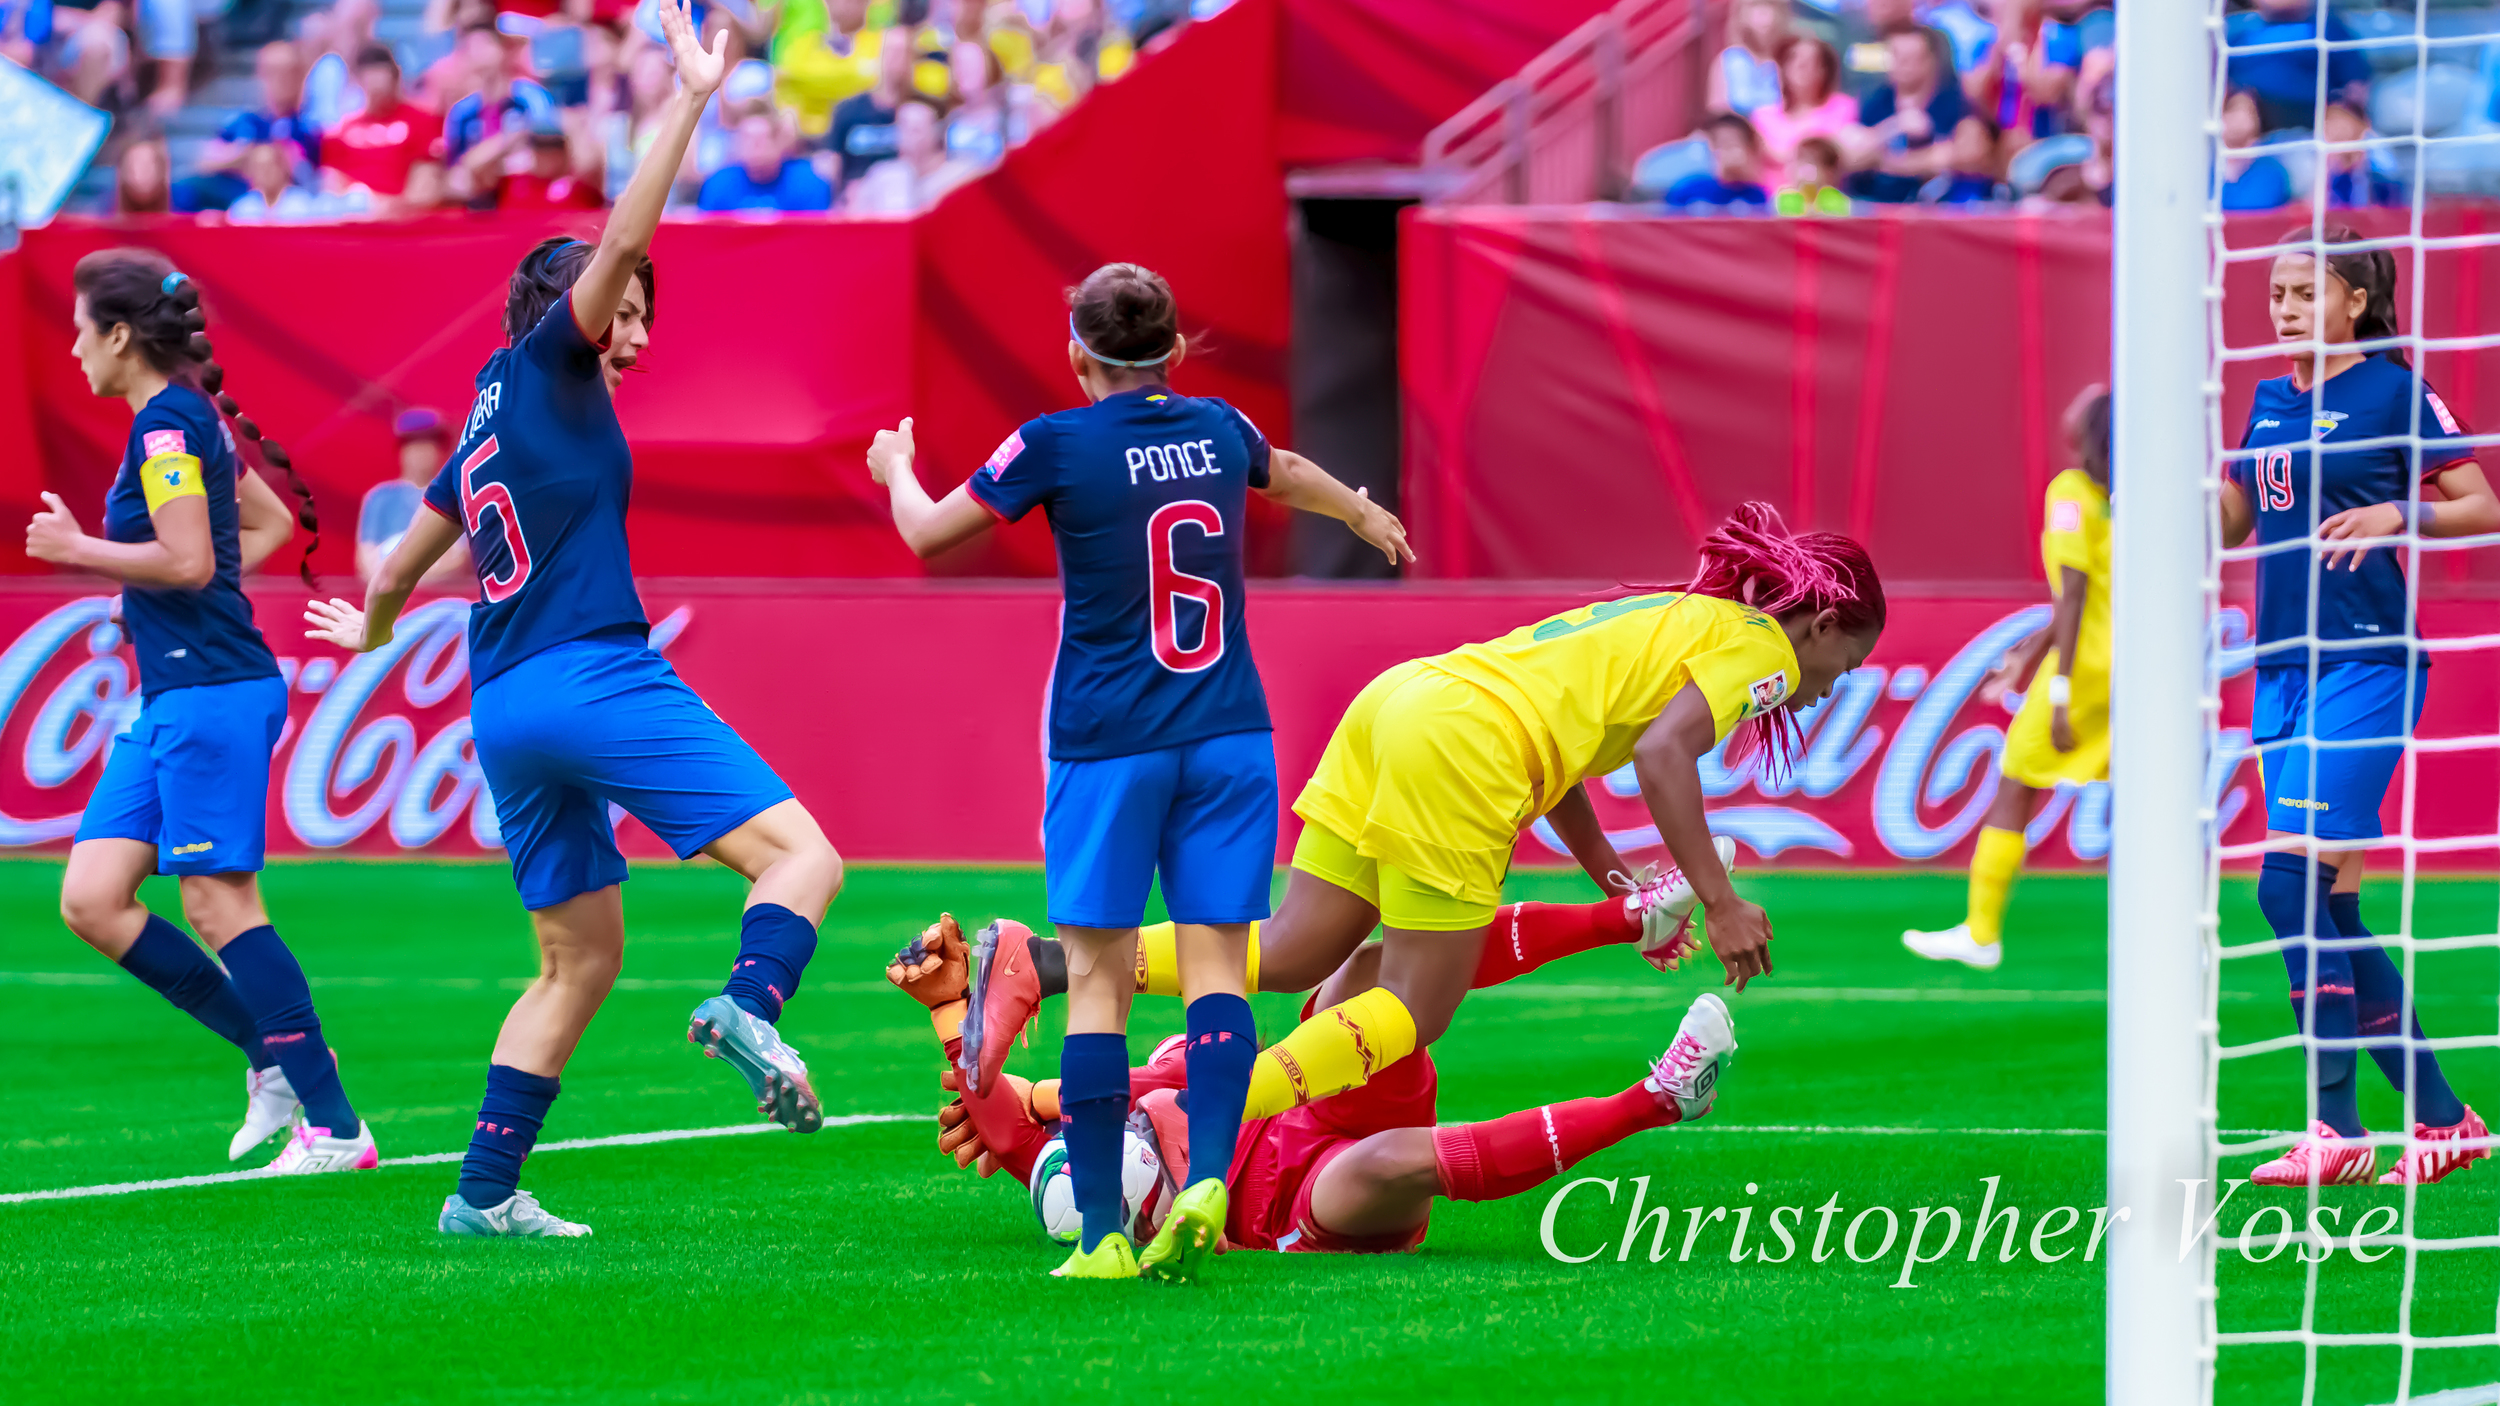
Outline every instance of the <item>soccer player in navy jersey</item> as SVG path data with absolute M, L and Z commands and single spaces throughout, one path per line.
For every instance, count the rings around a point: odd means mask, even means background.
M 81 821 L 63 879 L 62 914 L 74 933 L 247 1055 L 247 1117 L 228 1147 L 231 1161 L 295 1123 L 271 1170 L 291 1174 L 374 1167 L 379 1159 L 372 1135 L 348 1100 L 299 964 L 269 921 L 255 879 L 264 862 L 270 757 L 286 720 L 286 686 L 239 579 L 293 533 L 287 510 L 240 458 L 220 411 L 237 413 L 206 339 L 197 286 L 158 255 L 126 248 L 87 255 L 74 269 L 76 354 L 95 394 L 122 398 L 136 413 L 97 536 L 87 535 L 55 494 L 26 530 L 30 556 L 121 582 L 121 618 L 137 654 L 143 710 L 113 747 Z M 178 876 L 183 913 L 225 968 L 136 897 L 150 872 Z M 273 467 L 287 468 L 285 453 L 242 421 Z
M 1236 1138 L 1258 1040 L 1246 997 L 1249 924 L 1267 917 L 1278 816 L 1270 718 L 1247 640 L 1243 572 L 1247 492 L 1342 520 L 1395 563 L 1414 559 L 1395 516 L 1293 452 L 1273 448 L 1244 414 L 1220 400 L 1176 394 L 1168 377 L 1188 350 L 1170 288 L 1138 265 L 1106 264 L 1071 291 L 1069 364 L 1089 404 L 1029 421 L 945 499 L 931 500 L 914 475 L 912 421 L 878 435 L 868 457 L 906 543 L 927 558 L 1043 507 L 1055 535 L 1066 602 L 1051 695 L 1044 849 L 1050 916 L 1067 951 L 1070 1020 L 1062 1058 L 1071 1174 L 1085 1233 L 1059 1274 L 1077 1278 L 1194 1277 L 1226 1220 L 1224 1168 Z M 1144 905 L 1157 874 L 1172 919 L 1187 1017 L 1193 1180 L 1141 1260 L 1121 1228 L 1119 1159 L 1129 1100 L 1125 1027 Z M 965 1024 L 964 1068 L 975 1085 L 997 1078 L 1007 1042 L 985 1036 L 980 995 L 1001 950 L 988 941 L 975 953 L 973 1015 Z
M 2450 1089 L 2417 1021 L 2398 1028 L 2405 995 L 2399 970 L 2362 923 L 2358 895 L 2367 842 L 2381 837 L 2380 804 L 2424 703 L 2429 664 L 2416 639 L 2401 545 L 2371 545 L 2373 538 L 2463 536 L 2500 530 L 2500 508 L 2453 412 L 2393 347 L 2364 353 L 2350 344 L 2397 338 L 2395 257 L 2386 250 L 2331 252 L 2358 236 L 2329 226 L 2317 257 L 2303 248 L 2278 255 L 2270 272 L 2269 307 L 2293 371 L 2258 385 L 2240 450 L 2220 491 L 2225 542 L 2285 546 L 2259 557 L 2253 740 L 2263 748 L 2270 843 L 2259 880 L 2259 904 L 2283 945 L 2296 1020 L 2317 1041 L 2365 1040 L 2384 1075 L 2413 1102 L 2413 1140 L 2381 1183 L 2434 1182 L 2481 1156 L 2485 1125 Z M 2306 1138 L 2251 1175 L 2260 1185 L 2366 1183 L 2377 1165 L 2358 1113 L 2355 1047 L 2316 1047 L 2317 1118 Z M 2286 245 L 2311 238 L 2304 225 L 2283 236 Z
M 774 1028 L 817 943 L 817 926 L 841 882 L 840 859 L 790 789 L 651 649 L 624 533 L 633 464 L 611 397 L 652 336 L 654 271 L 647 254 L 672 180 L 708 96 L 722 80 L 724 39 L 702 48 L 679 0 L 659 11 L 680 80 L 655 142 L 612 212 L 598 246 L 550 238 L 525 255 L 512 279 L 503 329 L 511 343 L 487 359 L 465 428 L 408 532 L 371 583 L 364 611 L 336 599 L 310 607 L 311 635 L 356 650 L 379 648 L 425 569 L 466 533 L 481 590 L 470 624 L 473 734 L 524 905 L 533 914 L 543 973 L 511 1010 L 495 1046 L 476 1132 L 438 1226 L 448 1234 L 503 1236 L 586 1235 L 589 1228 L 553 1217 L 516 1183 L 559 1087 L 558 1076 L 619 971 L 623 933 L 620 885 L 628 873 L 608 821 L 607 804 L 620 804 L 685 858 L 704 852 L 751 881 L 738 956 L 723 992 L 695 1008 L 688 1037 L 738 1068 L 768 1116 L 802 1133 L 821 1127 L 822 1110 L 803 1063 Z

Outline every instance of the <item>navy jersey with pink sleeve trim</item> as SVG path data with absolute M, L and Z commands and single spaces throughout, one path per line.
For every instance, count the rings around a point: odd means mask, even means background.
M 425 503 L 465 529 L 482 596 L 471 610 L 471 676 L 480 684 L 535 653 L 573 640 L 605 634 L 648 635 L 648 623 L 633 579 L 625 527 L 632 477 L 631 453 L 600 370 L 601 346 L 583 337 L 567 294 L 517 344 L 495 351 L 476 379 L 477 395 L 457 446 L 426 491 Z
M 2412 369 L 2375 354 L 2305 392 L 2288 375 L 2258 384 L 2240 448 L 2250 452 L 2231 461 L 2228 472 L 2250 501 L 2259 545 L 2301 541 L 2340 511 L 2384 503 L 2406 503 L 2414 481 L 2473 458 L 2472 446 L 2451 442 L 2469 433 L 2447 405 Z M 2411 626 L 2403 548 L 2381 546 L 2366 553 L 2356 569 L 2322 568 L 2317 572 L 2316 637 L 2325 644 L 2319 662 L 2407 662 Z M 2258 558 L 2256 637 L 2261 665 L 2306 664 L 2310 629 L 2312 552 L 2290 546 Z M 2373 440 L 2397 441 L 2347 449 L 2342 444 Z
M 1243 568 L 1247 492 L 1268 483 L 1269 443 L 1242 413 L 1219 399 L 1182 396 L 1151 385 L 1109 396 L 1091 406 L 1035 418 L 1012 435 L 970 479 L 970 494 L 999 517 L 1012 523 L 1039 505 L 1053 527 L 1065 600 L 1050 703 L 1050 757 L 1061 762 L 1136 755 L 1232 733 L 1270 729 L 1272 723 L 1246 635 Z

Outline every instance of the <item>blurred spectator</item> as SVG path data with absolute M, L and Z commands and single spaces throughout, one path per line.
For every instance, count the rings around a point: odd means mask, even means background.
M 1837 90 L 1838 57 L 1831 45 L 1814 36 L 1800 34 L 1789 39 L 1780 53 L 1781 102 L 1758 108 L 1746 115 L 1762 140 L 1765 155 L 1775 168 L 1786 168 L 1807 138 L 1839 139 L 1855 132 L 1861 115 L 1858 99 Z
M 1747 114 L 1761 107 L 1779 105 L 1781 93 L 1779 55 L 1789 36 L 1789 13 L 1785 0 L 1741 0 L 1729 9 L 1726 44 L 1711 67 L 1708 80 L 1707 107 L 1708 111 Z
M 637 49 L 627 66 L 625 82 L 627 102 L 625 109 L 603 115 L 601 132 L 605 145 L 603 174 L 606 196 L 612 201 L 619 196 L 658 133 L 658 124 L 676 83 L 667 50 L 647 46 Z
M 2228 83 L 2251 90 L 2257 99 L 2263 129 L 2311 128 L 2317 120 L 2318 40 L 2322 37 L 2329 43 L 2353 41 L 2358 37 L 2349 24 L 2317 0 L 2256 0 L 2255 8 L 2228 16 L 2225 43 L 2234 51 L 2228 63 Z M 2326 101 L 2365 102 L 2371 70 L 2366 55 L 2355 49 L 2333 49 L 2326 58 Z M 2237 53 L 2247 47 L 2279 44 L 2293 47 L 2266 53 Z
M 1843 10 L 1839 17 L 1841 25 L 1841 85 L 1863 104 L 1873 91 L 1890 80 L 1892 51 L 1887 40 L 1901 30 L 1915 30 L 1932 35 L 1938 53 L 1950 55 L 1950 40 L 1918 22 L 1916 0 L 1866 0 Z
M 602 209 L 607 201 L 597 180 L 578 177 L 568 137 L 560 123 L 550 121 L 532 126 L 526 140 L 528 164 L 525 169 L 505 173 L 496 196 L 496 208 L 506 210 Z
M 2007 202 L 2011 199 L 2011 189 L 2002 181 L 1999 154 L 1999 130 L 1991 119 L 1979 113 L 1968 113 L 1954 128 L 1948 144 L 1948 167 L 1919 190 L 1919 202 L 1933 205 Z
M 1032 130 L 1028 110 L 1013 104 L 1001 63 L 995 53 L 975 40 L 957 42 L 949 60 L 959 104 L 947 123 L 947 147 L 950 155 L 982 169 L 998 164 L 1008 149 L 1024 142 Z
M 24 32 L 49 31 L 49 44 L 38 39 L 39 69 L 73 95 L 92 106 L 111 106 L 110 92 L 129 76 L 131 56 L 127 33 L 127 12 L 120 0 L 45 0 L 46 13 L 40 18 L 30 9 L 19 22 Z
M 1103 71 L 1103 53 L 1106 36 L 1104 15 L 1098 0 L 1052 0 L 1037 36 L 1034 70 L 1030 78 L 1039 92 L 1064 108 L 1089 93 Z
M 40 52 L 52 37 L 53 0 L 0 0 L 0 57 L 31 71 L 38 69 Z
M 699 209 L 709 212 L 761 210 L 792 212 L 826 211 L 832 206 L 832 188 L 805 159 L 792 154 L 785 127 L 772 116 L 757 115 L 743 118 L 732 136 L 736 161 L 704 179 L 698 200 Z
M 749 115 L 775 116 L 773 73 L 769 65 L 759 60 L 746 60 L 731 67 L 723 83 L 708 104 L 691 145 L 690 158 L 697 176 L 705 177 L 736 162 L 733 133 Z
M 2246 89 L 2233 89 L 2226 99 L 2222 112 L 2221 208 L 2227 211 L 2276 209 L 2294 202 L 2295 195 L 2289 174 L 2282 162 L 2272 155 L 2233 156 L 2228 153 L 2260 145 L 2263 137 L 2260 110 L 2254 95 Z
M 902 99 L 896 113 L 897 157 L 877 164 L 849 187 L 845 210 L 852 214 L 909 215 L 924 209 L 956 186 L 979 173 L 975 167 L 947 156 L 942 110 L 934 100 L 916 92 Z
M 478 28 L 495 30 L 497 17 L 492 0 L 459 0 L 455 3 L 443 5 L 439 13 L 445 24 L 442 28 L 434 25 L 438 10 L 430 4 L 427 14 L 427 33 L 443 37 L 444 49 L 419 74 L 413 89 L 415 100 L 440 112 L 447 112 L 451 106 L 474 90 L 473 63 L 461 50 L 460 39 Z
M 885 31 L 880 41 L 877 82 L 873 88 L 843 100 L 834 108 L 826 147 L 839 159 L 839 180 L 844 187 L 866 173 L 875 163 L 896 156 L 895 119 L 898 106 L 911 89 L 911 74 L 914 58 L 909 32 L 898 27 Z
M 422 507 L 425 491 L 438 471 L 452 443 L 451 427 L 433 409 L 413 408 L 402 412 L 393 423 L 398 440 L 398 475 L 373 486 L 363 498 L 358 519 L 355 563 L 358 580 L 367 582 L 395 548 Z M 467 588 L 474 579 L 465 540 L 455 540 L 450 549 L 422 576 L 421 586 Z
M 506 161 L 525 144 L 533 125 L 558 125 L 558 108 L 546 90 L 533 80 L 513 75 L 513 58 L 502 35 L 490 27 L 464 31 L 459 52 L 467 57 L 476 89 L 445 112 L 443 140 L 446 160 L 450 163 L 448 187 L 454 196 L 480 208 L 491 207 Z
M 2404 186 L 2373 169 L 2370 150 L 2361 144 L 2375 137 L 2364 110 L 2348 102 L 2338 101 L 2328 105 L 2319 134 L 2322 141 L 2331 147 L 2352 144 L 2352 150 L 2325 150 L 2321 154 L 2321 175 L 2326 187 L 2326 204 L 2331 208 L 2358 208 L 2405 205 L 2409 202 Z
M 126 145 L 116 166 L 115 213 L 123 215 L 164 213 L 171 210 L 171 164 L 166 145 L 161 137 L 151 136 L 132 141 Z
M 1847 215 L 1854 207 L 1840 185 L 1845 170 L 1839 148 L 1830 138 L 1815 136 L 1802 139 L 1788 164 L 1789 181 L 1773 194 L 1772 209 L 1781 216 L 1826 215 Z
M 2113 154 L 2115 94 L 2115 77 L 2104 77 L 2085 92 L 2081 99 L 2083 127 L 2093 144 L 2091 154 L 2081 162 L 2052 171 L 2040 187 L 2040 198 L 2051 203 L 2114 205 L 2114 165 Z
M 320 130 L 327 132 L 364 104 L 365 96 L 359 85 L 355 59 L 374 43 L 374 28 L 378 15 L 376 0 L 334 0 L 330 8 L 305 17 L 299 42 L 308 60 L 303 113 Z
M 1967 76 L 1981 71 L 1994 61 L 1998 29 L 1991 17 L 1997 9 L 1997 0 L 1945 0 L 1926 7 L 1922 20 L 1945 37 L 1950 47 L 1953 66 L 1957 73 Z
M 291 151 L 279 142 L 265 142 L 248 148 L 238 168 L 248 188 L 225 209 L 226 218 L 237 223 L 329 221 L 370 213 L 370 194 L 360 189 L 327 196 L 298 181 L 298 170 Z
M 1915 201 L 1923 184 L 1945 170 L 1950 158 L 1949 138 L 1968 113 L 1962 91 L 1945 64 L 1941 38 L 1922 28 L 1895 29 L 1885 41 L 1890 57 L 1890 81 L 1870 92 L 1860 105 L 1860 116 L 1876 159 L 1876 166 L 1851 177 L 1851 193 L 1859 198 L 1880 202 Z
M 146 105 L 161 118 L 179 110 L 188 99 L 192 67 L 197 54 L 202 22 L 215 17 L 220 7 L 211 0 L 136 0 L 139 35 L 143 54 L 155 63 L 155 72 Z
M 1695 172 L 1675 182 L 1664 194 L 1663 203 L 1671 209 L 1700 207 L 1767 206 L 1770 198 L 1760 182 L 1762 155 L 1760 139 L 1753 126 L 1742 117 L 1720 113 L 1706 120 L 1702 128 L 1712 151 L 1713 169 L 1710 173 Z
M 391 208 L 421 208 L 440 196 L 444 150 L 442 119 L 401 98 L 399 66 L 388 47 L 367 45 L 355 58 L 355 80 L 363 96 L 363 106 L 333 127 L 323 145 L 323 188 L 341 193 L 359 187 L 384 200 L 400 202 Z
M 226 210 L 255 184 L 238 172 L 247 152 L 257 146 L 275 146 L 291 166 L 289 185 L 307 185 L 318 166 L 321 148 L 320 131 L 300 112 L 305 72 L 302 56 L 293 44 L 281 40 L 262 45 L 256 57 L 256 73 L 264 99 L 259 111 L 236 114 L 220 128 L 216 139 L 206 144 L 197 160 L 199 173 L 174 183 L 174 207 L 181 211 Z
M 865 27 L 870 0 L 780 0 L 778 20 L 766 52 L 777 77 L 777 99 L 795 110 L 802 132 L 825 132 L 839 104 L 868 88 L 875 80 L 883 54 L 885 32 Z

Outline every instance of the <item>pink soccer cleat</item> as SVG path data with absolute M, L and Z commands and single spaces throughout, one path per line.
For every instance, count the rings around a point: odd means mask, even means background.
M 2375 1151 L 2369 1144 L 2348 1142 L 2323 1122 L 2314 1123 L 2311 1132 L 2282 1156 L 2255 1169 L 2250 1178 L 2253 1184 L 2279 1186 L 2336 1185 L 2369 1184 L 2375 1174 Z
M 2443 1128 L 2416 1123 L 2409 1146 L 2393 1168 L 2377 1179 L 2381 1185 L 2434 1184 L 2476 1160 L 2489 1157 L 2487 1126 L 2469 1106 L 2459 1123 Z

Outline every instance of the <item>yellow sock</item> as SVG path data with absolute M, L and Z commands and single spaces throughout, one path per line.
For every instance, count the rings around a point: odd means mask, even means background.
M 1386 988 L 1376 986 L 1336 1006 L 1318 1012 L 1282 1040 L 1262 1052 L 1255 1063 L 1242 1117 L 1247 1120 L 1274 1116 L 1296 1106 L 1364 1084 L 1379 1071 L 1412 1053 L 1417 1043 L 1414 1020 L 1397 996 Z
M 1135 989 L 1138 993 L 1171 996 L 1182 996 L 1178 972 L 1176 924 L 1166 921 L 1141 927 L 1137 949 L 1137 968 Z M 1247 987 L 1250 992 L 1258 991 L 1260 924 L 1253 922 L 1250 927 L 1247 961 Z
M 1984 827 L 1980 831 L 1970 871 L 1967 925 L 1976 944 L 1993 946 L 2001 940 L 2003 918 L 2013 881 L 2022 868 L 2026 847 L 2023 831 Z

